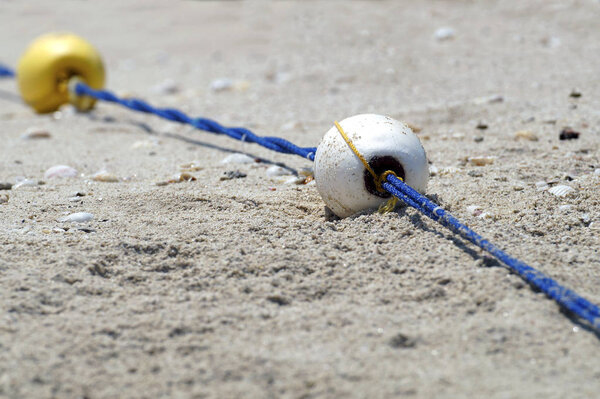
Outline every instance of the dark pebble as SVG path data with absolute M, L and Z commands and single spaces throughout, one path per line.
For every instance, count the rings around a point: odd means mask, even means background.
M 0 182 L 0 190 L 11 190 L 12 186 L 12 184 L 7 182 Z
M 389 341 L 389 345 L 393 348 L 413 348 L 415 347 L 417 343 L 415 339 L 401 333 L 398 333 L 398 334 L 392 337 Z
M 220 179 L 221 181 L 235 179 L 240 178 L 244 178 L 247 176 L 246 174 L 239 171 L 229 171 L 224 173 L 224 177 L 223 175 Z
M 578 139 L 580 135 L 580 133 L 572 129 L 573 128 L 566 127 L 560 132 L 559 139 L 564 141 L 565 140 L 571 140 Z

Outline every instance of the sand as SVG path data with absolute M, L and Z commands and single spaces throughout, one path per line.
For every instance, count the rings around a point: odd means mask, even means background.
M 599 337 L 474 247 L 413 210 L 402 207 L 390 214 L 366 213 L 341 220 L 328 217 L 314 185 L 284 184 L 285 177 L 267 177 L 268 163 L 281 163 L 298 172 L 310 162 L 101 103 L 89 114 L 75 114 L 69 106 L 54 115 L 37 116 L 20 101 L 14 80 L 0 80 L 0 182 L 15 183 L 20 176 L 43 184 L 0 191 L 9 198 L 0 208 L 0 397 L 13 398 L 315 398 L 319 397 L 388 398 L 593 398 L 600 388 Z M 596 1 L 445 1 L 299 2 L 111 1 L 68 2 L 38 1 L 0 1 L 0 61 L 13 66 L 29 42 L 41 33 L 58 30 L 76 32 L 95 44 L 105 59 L 110 90 L 250 129 L 259 134 L 281 136 L 303 146 L 315 146 L 334 121 L 359 113 L 380 113 L 416 125 L 434 172 L 427 191 L 431 197 L 501 247 L 593 301 L 600 302 L 600 213 L 599 190 L 600 78 L 600 3 Z M 160 185 L 193 160 L 198 164 L 194 181 Z M 50 179 L 43 175 L 53 165 L 68 165 L 79 171 L 76 178 Z M 259 163 L 221 164 L 222 159 L 238 151 L 263 160 Z M 541 181 L 576 189 L 562 199 L 543 189 Z M 73 212 L 91 212 L 93 220 L 80 224 L 59 221 Z M 51 138 L 24 140 L 20 136 L 32 126 L 50 132 Z M 581 133 L 578 140 L 560 141 L 559 132 L 567 126 Z M 91 176 L 104 169 L 118 178 L 116 183 L 94 181 Z M 216 79 L 230 79 L 230 90 L 211 90 Z M 439 41 L 434 32 L 445 27 L 453 29 L 453 36 Z M 515 139 L 516 131 L 531 131 L 539 140 Z M 477 167 L 468 158 L 493 157 L 492 163 Z M 247 177 L 221 181 L 223 175 L 237 170 Z

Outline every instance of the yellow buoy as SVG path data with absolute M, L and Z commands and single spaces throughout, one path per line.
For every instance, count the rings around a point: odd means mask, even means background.
M 103 88 L 105 79 L 104 67 L 100 55 L 92 45 L 83 39 L 75 35 L 67 33 L 50 33 L 37 38 L 28 48 L 19 61 L 17 69 L 17 78 L 19 87 L 23 100 L 39 113 L 46 113 L 56 111 L 62 104 L 71 103 L 81 111 L 89 110 L 93 107 L 95 100 L 89 97 L 72 95 L 69 91 L 69 81 L 73 78 L 77 78 L 92 88 L 97 89 Z

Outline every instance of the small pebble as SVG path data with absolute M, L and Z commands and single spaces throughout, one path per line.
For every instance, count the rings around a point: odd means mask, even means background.
M 559 136 L 559 140 L 571 140 L 578 139 L 580 135 L 580 133 L 568 127 L 566 127 L 560 132 Z
M 155 147 L 159 145 L 160 141 L 157 139 L 151 139 L 147 140 L 141 140 L 137 141 L 132 144 L 132 148 L 137 149 L 139 148 L 144 149 Z
M 57 165 L 50 168 L 46 171 L 44 176 L 46 179 L 57 178 L 69 178 L 76 177 L 78 173 L 76 169 L 66 165 Z
M 60 222 L 69 222 L 82 223 L 87 222 L 93 219 L 93 214 L 85 212 L 77 212 L 79 213 L 74 213 L 60 219 Z
M 215 92 L 220 92 L 234 90 L 239 91 L 243 91 L 247 90 L 250 86 L 250 82 L 243 80 L 234 81 L 230 79 L 224 78 L 220 78 L 222 79 L 217 79 L 211 82 L 210 89 Z
M 504 100 L 503 96 L 502 96 L 498 94 L 494 95 L 475 98 L 473 101 L 474 104 L 479 105 L 491 103 L 500 103 L 504 101 Z
M 281 176 L 290 175 L 291 173 L 290 171 L 286 169 L 276 165 L 271 165 L 266 171 L 266 175 L 270 177 Z
M 155 93 L 161 95 L 165 95 L 178 93 L 180 90 L 178 86 L 174 80 L 172 79 L 167 79 L 162 82 L 153 86 L 151 90 Z
M 473 138 L 474 142 L 478 142 L 476 143 L 482 142 L 484 141 L 484 137 L 480 136 L 476 136 Z
M 520 130 L 515 133 L 515 139 L 523 139 L 531 141 L 538 141 L 539 139 L 532 131 L 526 130 Z
M 560 46 L 561 42 L 560 38 L 553 36 L 549 36 L 551 37 L 546 37 L 541 40 L 542 45 L 549 48 L 556 48 Z
M 596 221 L 595 222 L 591 222 L 588 227 L 591 229 L 596 230 L 600 230 L 600 222 Z
M 227 171 L 229 172 L 224 172 L 224 175 L 220 177 L 220 180 L 223 181 L 235 179 L 240 178 L 244 178 L 247 176 L 246 174 L 239 171 Z
M 485 123 L 480 121 L 476 126 L 476 128 L 480 130 L 484 130 L 488 128 L 488 125 Z
M 119 182 L 119 178 L 116 176 L 103 169 L 99 171 L 92 176 L 92 180 L 102 182 Z
M 478 157 L 470 157 L 468 158 L 468 162 L 476 166 L 482 166 L 489 165 L 493 164 L 495 159 L 494 157 L 484 156 L 480 156 Z
M 455 30 L 452 28 L 447 27 L 443 27 L 438 29 L 434 32 L 434 38 L 439 41 L 443 41 L 448 40 L 454 38 L 455 34 Z
M 546 190 L 549 186 L 547 182 L 543 181 L 539 181 L 535 183 L 536 187 L 538 191 L 542 191 Z
M 566 204 L 558 207 L 559 210 L 564 212 L 569 211 L 573 208 L 573 205 L 567 204 Z
M 13 186 L 12 183 L 6 182 L 0 182 L 0 190 L 10 190 L 12 187 Z
M 594 170 L 594 174 L 600 176 L 600 168 L 598 168 Z
M 572 89 L 572 90 L 569 96 L 572 98 L 580 98 L 582 95 L 580 91 L 576 89 Z
M 563 185 L 557 185 L 547 190 L 549 192 L 558 197 L 564 197 L 574 193 L 575 189 L 569 186 Z
M 51 134 L 47 131 L 42 129 L 36 128 L 28 128 L 25 133 L 21 135 L 21 139 L 27 140 L 34 139 L 46 139 L 51 138 Z
M 239 153 L 235 153 L 229 155 L 222 160 L 220 164 L 238 163 L 236 164 L 254 163 L 255 159 L 245 154 Z
M 0 204 L 7 204 L 9 200 L 9 195 L 7 194 L 0 194 Z

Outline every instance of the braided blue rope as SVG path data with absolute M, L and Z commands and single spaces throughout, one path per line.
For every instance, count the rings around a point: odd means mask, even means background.
M 192 118 L 177 109 L 167 108 L 157 108 L 152 106 L 144 101 L 137 99 L 123 99 L 106 90 L 95 90 L 83 83 L 79 82 L 75 85 L 74 92 L 78 95 L 84 95 L 92 97 L 96 99 L 119 104 L 133 110 L 156 115 L 162 118 L 172 121 L 190 125 L 200 130 L 219 134 L 223 134 L 240 141 L 255 143 L 274 151 L 282 153 L 297 155 L 312 161 L 316 152 L 316 148 L 310 147 L 300 147 L 284 139 L 276 137 L 265 137 L 259 136 L 247 129 L 242 127 L 225 127 L 215 121 L 205 118 Z
M 533 287 L 541 291 L 560 305 L 582 319 L 590 323 L 594 329 L 600 330 L 600 308 L 579 295 L 575 292 L 559 284 L 555 280 L 521 261 L 509 255 L 488 241 L 433 202 L 390 173 L 381 187 L 388 192 L 433 220 L 438 222 L 463 238 L 489 253 L 502 262 L 512 271 Z M 204 118 L 191 118 L 179 110 L 167 108 L 156 108 L 139 99 L 121 99 L 109 91 L 101 90 L 95 90 L 80 82 L 75 85 L 74 92 L 78 95 L 86 95 L 96 99 L 119 104 L 133 110 L 156 115 L 165 119 L 190 125 L 198 129 L 218 134 L 224 134 L 237 140 L 255 143 L 278 152 L 298 155 L 309 160 L 313 161 L 317 148 L 305 148 L 299 147 L 286 140 L 275 137 L 261 137 L 244 128 L 238 127 L 231 128 L 225 127 L 212 120 Z M 9 68 L 0 65 L 0 77 L 15 77 L 14 72 Z
M 15 76 L 15 72 L 12 69 L 7 67 L 0 64 L 0 77 L 13 77 Z
M 382 185 L 384 189 L 393 195 L 401 199 L 408 198 L 407 204 L 428 216 L 475 245 L 491 254 L 506 265 L 512 271 L 533 287 L 539 290 L 554 300 L 561 306 L 587 321 L 596 329 L 600 329 L 600 308 L 579 295 L 575 292 L 559 284 L 553 279 L 521 261 L 509 255 L 462 223 L 435 203 L 419 193 L 396 177 L 391 174 L 387 176 L 387 181 Z

